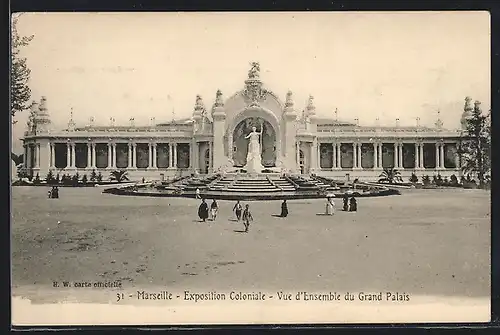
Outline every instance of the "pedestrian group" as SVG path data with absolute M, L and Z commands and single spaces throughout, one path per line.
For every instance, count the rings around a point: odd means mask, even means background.
M 242 205 L 239 199 L 237 200 L 232 210 L 236 217 L 237 222 L 242 222 L 245 228 L 245 232 L 249 231 L 250 224 L 253 220 L 253 218 L 249 204 Z M 204 198 L 201 198 L 201 203 L 198 208 L 198 216 L 204 223 L 207 220 L 216 221 L 218 212 L 218 203 L 214 198 L 210 206 L 209 206 Z M 357 210 L 357 202 L 354 196 L 346 194 L 343 195 L 343 211 L 356 212 Z M 325 215 L 335 215 L 335 204 L 334 199 L 335 195 L 327 195 Z M 285 198 L 281 205 L 281 212 L 279 217 L 286 218 L 289 214 L 287 201 Z M 197 199 L 200 193 L 196 192 L 196 197 Z

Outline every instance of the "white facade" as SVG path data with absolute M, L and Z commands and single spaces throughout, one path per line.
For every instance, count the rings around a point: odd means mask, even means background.
M 221 92 L 217 91 L 212 109 L 207 110 L 201 97 L 197 96 L 191 119 L 143 127 L 133 126 L 94 126 L 78 127 L 70 120 L 67 129 L 59 131 L 52 130 L 45 97 L 36 109 L 28 131 L 23 139 L 25 151 L 25 167 L 42 178 L 51 170 L 54 174 L 87 174 L 94 169 L 107 177 L 112 170 L 126 169 L 131 179 L 149 178 L 160 179 L 161 175 L 167 176 L 212 173 L 222 169 L 242 167 L 245 163 L 247 142 L 244 138 L 252 126 L 262 128 L 262 162 L 267 168 L 294 173 L 314 174 L 339 178 L 351 177 L 366 180 L 376 180 L 384 167 L 395 167 L 405 179 L 415 172 L 418 176 L 440 174 L 444 177 L 459 173 L 456 149 L 460 134 L 460 130 L 444 130 L 439 120 L 434 129 L 422 127 L 361 127 L 357 125 L 318 117 L 312 95 L 305 107 L 299 109 L 294 105 L 292 92 L 288 92 L 283 102 L 274 94 L 263 87 L 260 77 L 258 64 L 254 64 L 242 90 L 224 100 Z

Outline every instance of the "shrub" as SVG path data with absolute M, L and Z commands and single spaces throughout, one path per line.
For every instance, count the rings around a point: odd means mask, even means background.
M 81 181 L 83 184 L 87 184 L 88 183 L 88 179 L 86 174 L 85 173 L 82 177 Z
M 103 176 L 101 172 L 99 172 L 96 178 L 98 182 L 102 182 L 103 178 Z
M 416 183 L 418 182 L 418 178 L 416 174 L 414 173 L 413 172 L 409 180 L 410 182 L 415 184 Z
M 450 177 L 450 186 L 457 186 L 459 185 L 458 178 L 457 179 L 456 175 L 452 174 Z
M 33 181 L 33 183 L 38 184 L 40 184 L 41 181 L 40 178 L 38 171 Z
M 424 175 L 422 178 L 422 181 L 423 185 L 427 185 L 426 186 L 430 184 L 431 183 L 430 178 L 428 175 Z
M 54 176 L 52 170 L 49 170 L 47 174 L 46 179 L 47 184 L 55 184 L 55 181 Z
M 90 175 L 90 181 L 95 182 L 97 178 L 97 175 L 95 169 L 93 169 Z
M 55 181 L 56 184 L 59 184 L 60 182 L 60 177 L 59 172 L 56 176 Z

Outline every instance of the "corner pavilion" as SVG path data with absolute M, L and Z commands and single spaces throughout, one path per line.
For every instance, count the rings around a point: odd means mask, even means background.
M 271 170 L 296 174 L 310 174 L 343 179 L 347 177 L 365 180 L 376 180 L 384 168 L 393 167 L 400 171 L 405 180 L 414 172 L 418 176 L 440 174 L 444 177 L 459 173 L 459 158 L 457 154 L 457 146 L 461 129 L 447 130 L 439 119 L 435 122 L 435 128 L 390 126 L 365 127 L 352 123 L 318 117 L 312 95 L 304 108 L 294 105 L 292 92 L 288 92 L 284 101 L 262 85 L 258 63 L 254 62 L 242 89 L 225 100 L 220 90 L 216 92 L 215 100 L 211 108 L 207 110 L 201 96 L 197 96 L 191 118 L 146 126 L 135 126 L 132 118 L 130 125 L 119 125 L 99 126 L 91 124 L 83 127 L 76 126 L 71 117 L 66 130 L 53 130 L 45 96 L 39 103 L 33 103 L 33 116 L 23 139 L 25 168 L 44 179 L 50 169 L 55 174 L 88 174 L 93 170 L 101 172 L 106 178 L 111 170 L 126 169 L 131 180 L 137 180 L 141 178 L 156 179 L 193 174 L 206 174 L 242 167 L 246 164 L 248 142 L 245 138 L 253 126 L 262 129 L 261 144 L 263 166 Z

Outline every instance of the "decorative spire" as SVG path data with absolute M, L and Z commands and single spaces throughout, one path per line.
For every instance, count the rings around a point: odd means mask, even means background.
M 265 100 L 267 91 L 262 88 L 262 82 L 260 79 L 260 64 L 257 62 L 251 62 L 251 68 L 248 72 L 248 78 L 245 82 L 245 88 L 243 94 L 250 106 L 258 106 L 260 100 Z
M 151 117 L 150 120 L 150 121 L 152 127 L 156 126 L 156 122 L 155 117 Z
M 471 103 L 472 99 L 468 96 L 465 98 L 464 109 L 464 110 L 461 117 L 461 121 L 460 119 L 462 129 L 465 130 L 467 127 L 467 121 L 472 115 L 473 107 L 472 109 Z
M 338 110 L 339 109 L 335 108 L 335 113 L 334 111 L 335 117 L 335 121 L 338 122 Z
M 205 106 L 202 98 L 200 95 L 196 95 L 196 99 L 193 115 L 201 115 L 203 114 L 205 110 Z
M 136 118 L 132 117 L 129 119 L 130 125 L 131 127 L 135 127 L 135 119 Z
M 71 107 L 70 110 L 70 117 L 68 123 L 68 130 L 70 131 L 74 131 L 75 127 L 76 124 L 75 124 L 73 116 L 73 107 Z
M 357 127 L 358 125 L 359 127 L 359 118 L 355 118 L 354 120 Z
M 314 97 L 311 95 L 309 95 L 309 96 L 306 108 L 307 112 L 308 115 L 315 114 L 315 109 L 316 109 L 314 105 Z
M 420 117 L 416 117 L 416 127 L 419 128 L 420 128 Z
M 438 129 L 441 129 L 443 125 L 443 123 L 440 117 L 440 111 L 438 108 L 437 115 L 437 119 L 435 123 L 435 127 Z
M 110 117 L 110 125 L 111 127 L 115 126 L 115 118 L 114 117 Z
M 292 119 L 296 119 L 297 117 L 297 115 L 294 109 L 293 92 L 290 90 L 289 89 L 286 95 L 284 111 L 283 112 L 285 116 L 290 115 L 290 116 Z
M 94 126 L 95 119 L 93 116 L 89 118 L 89 126 L 92 127 Z
M 396 118 L 395 123 L 396 127 L 398 128 L 400 125 L 400 119 L 398 118 Z
M 50 131 L 50 128 L 51 122 L 47 107 L 47 103 L 46 102 L 47 100 L 45 96 L 42 96 L 40 102 L 38 106 L 38 110 L 36 113 L 35 117 L 36 131 L 40 133 L 45 133 Z
M 379 127 L 380 125 L 380 121 L 379 117 L 376 117 L 375 122 L 376 127 Z
M 175 110 L 176 109 L 172 108 L 172 113 L 171 111 L 172 115 L 172 122 L 175 122 Z
M 216 97 L 214 105 L 214 107 L 223 107 L 224 105 L 223 99 L 222 97 L 222 93 L 220 89 L 216 91 Z
M 248 79 L 260 79 L 260 66 L 259 62 L 252 62 L 250 65 L 252 66 L 248 72 Z
M 293 94 L 291 90 L 289 90 L 286 95 L 285 107 L 288 108 L 293 108 L 294 104 L 293 98 Z
M 214 120 L 221 120 L 225 118 L 224 102 L 223 101 L 222 94 L 221 90 L 217 90 L 216 95 L 215 101 L 212 107 L 211 114 L 212 112 L 212 117 Z

